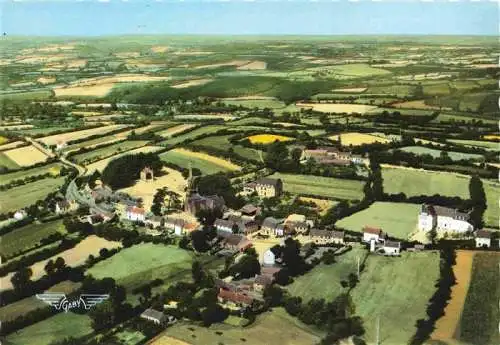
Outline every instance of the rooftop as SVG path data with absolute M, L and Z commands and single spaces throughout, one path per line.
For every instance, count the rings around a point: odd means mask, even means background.
M 148 308 L 141 314 L 141 317 L 145 317 L 152 318 L 157 320 L 161 320 L 164 316 L 165 315 L 161 312 L 154 309 Z
M 476 238 L 483 238 L 490 239 L 492 237 L 492 233 L 489 231 L 482 229 L 484 230 L 478 230 L 476 233 Z

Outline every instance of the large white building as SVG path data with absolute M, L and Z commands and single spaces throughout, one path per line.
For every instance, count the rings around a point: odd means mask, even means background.
M 436 206 L 423 204 L 418 217 L 418 226 L 419 230 L 428 232 L 434 228 L 438 231 L 443 232 L 448 232 L 463 233 L 474 230 L 473 226 L 469 221 L 470 218 L 469 213 L 460 212 L 455 209 L 440 206 Z

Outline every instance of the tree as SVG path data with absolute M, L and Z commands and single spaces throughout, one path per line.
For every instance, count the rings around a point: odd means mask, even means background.
M 471 177 L 469 184 L 469 190 L 471 203 L 472 205 L 471 220 L 477 228 L 481 228 L 483 225 L 483 216 L 485 211 L 487 207 L 486 195 L 484 189 L 483 184 L 480 178 L 476 175 Z
M 298 164 L 302 155 L 302 150 L 299 148 L 294 148 L 291 152 L 291 157 L 292 161 L 293 161 Z
M 270 307 L 273 307 L 281 305 L 283 303 L 283 299 L 284 293 L 282 289 L 277 286 L 273 285 L 269 285 L 271 286 L 266 287 L 263 292 L 263 296 L 266 304 Z
M 204 231 L 196 230 L 191 233 L 191 242 L 194 249 L 199 252 L 205 252 L 210 249 L 208 242 L 207 233 Z
M 192 264 L 192 269 L 191 269 L 193 281 L 195 285 L 197 285 L 201 284 L 204 279 L 205 279 L 206 273 L 204 272 L 202 264 L 198 261 L 194 261 Z
M 183 236 L 179 241 L 179 248 L 184 249 L 188 249 L 190 241 L 188 237 L 187 236 Z
M 23 268 L 22 268 L 13 275 L 11 279 L 11 282 L 15 290 L 22 291 L 29 287 L 31 284 L 32 271 L 31 268 L 25 267 Z
M 239 224 L 234 223 L 232 227 L 232 232 L 233 234 L 237 234 L 240 233 L 240 229 L 238 225 Z
M 280 171 L 286 164 L 288 160 L 288 155 L 289 155 L 288 151 L 287 146 L 284 142 L 278 141 L 273 142 L 275 143 L 270 144 L 267 150 L 267 154 L 265 158 L 265 164 L 269 167 L 276 170 Z
M 91 310 L 88 315 L 89 315 L 92 321 L 91 326 L 94 330 L 94 331 L 98 332 L 102 330 L 109 329 L 116 323 L 115 309 L 111 301 L 107 300 L 99 304 L 92 309 Z
M 325 126 L 330 124 L 330 121 L 328 115 L 326 113 L 322 113 L 319 118 L 320 123 Z
M 240 260 L 229 268 L 230 275 L 234 276 L 239 279 L 249 278 L 253 277 L 258 274 L 260 274 L 260 264 L 258 260 L 255 256 L 245 254 Z

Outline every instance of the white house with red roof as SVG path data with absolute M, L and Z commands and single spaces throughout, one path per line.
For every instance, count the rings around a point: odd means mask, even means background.
M 144 222 L 145 220 L 145 209 L 134 206 L 130 206 L 126 208 L 126 219 L 133 221 L 139 221 Z

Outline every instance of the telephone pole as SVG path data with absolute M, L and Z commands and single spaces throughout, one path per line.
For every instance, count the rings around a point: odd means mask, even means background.
M 376 345 L 380 345 L 380 316 L 378 316 L 377 319 L 377 328 L 376 341 Z

